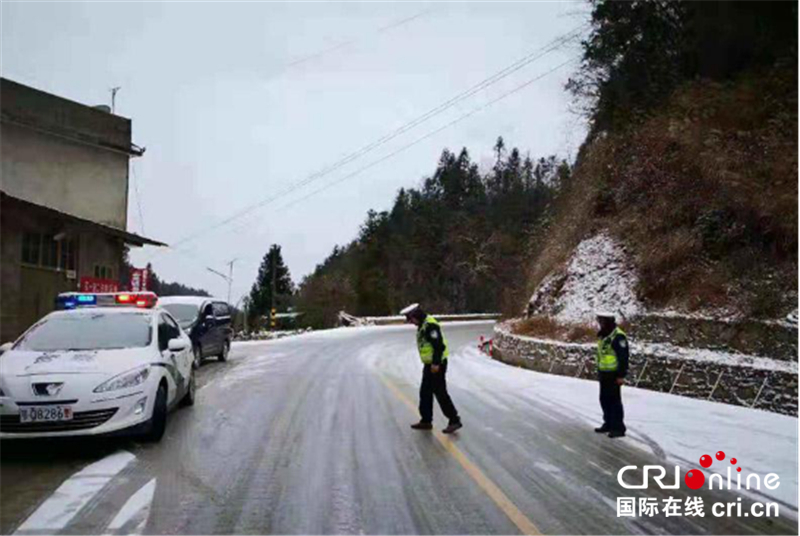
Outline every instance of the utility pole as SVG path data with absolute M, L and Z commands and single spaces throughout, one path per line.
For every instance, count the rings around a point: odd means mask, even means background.
M 117 92 L 121 89 L 121 86 L 118 86 L 110 88 L 111 96 L 111 113 L 114 114 L 115 112 L 115 100 Z
M 233 265 L 238 259 L 234 258 L 236 259 L 233 259 L 227 263 L 229 267 L 228 283 L 228 287 L 227 302 L 230 303 L 231 297 L 231 287 L 233 279 Z
M 271 259 L 272 270 L 271 287 L 271 302 L 270 319 L 271 329 L 275 330 L 274 329 L 276 325 L 276 318 L 275 320 L 276 312 L 275 304 L 276 282 L 276 268 L 277 252 L 274 252 Z

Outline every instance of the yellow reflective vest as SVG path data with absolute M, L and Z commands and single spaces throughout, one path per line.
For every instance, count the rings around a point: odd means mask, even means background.
M 619 335 L 625 337 L 625 333 L 617 326 L 609 335 L 603 338 L 598 341 L 597 356 L 597 367 L 599 371 L 617 371 L 618 367 L 618 359 L 616 353 L 613 348 L 612 344 L 615 338 Z
M 427 315 L 422 324 L 418 327 L 417 336 L 417 342 L 420 358 L 423 364 L 431 364 L 433 360 L 434 350 L 433 346 L 426 338 L 425 333 L 428 326 L 432 324 L 435 325 L 440 326 L 439 322 L 431 315 Z M 443 332 L 440 328 L 438 333 L 441 333 L 444 349 L 441 357 L 442 362 L 446 361 L 449 354 L 448 344 Z

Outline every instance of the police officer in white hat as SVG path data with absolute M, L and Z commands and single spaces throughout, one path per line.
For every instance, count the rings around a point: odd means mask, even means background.
M 598 333 L 597 365 L 600 388 L 600 402 L 603 412 L 603 426 L 594 429 L 598 433 L 607 433 L 610 438 L 623 437 L 626 431 L 624 420 L 624 412 L 621 396 L 621 387 L 625 382 L 625 378 L 628 372 L 629 352 L 627 337 L 616 323 L 616 315 L 609 311 L 597 311 L 596 316 L 600 329 Z
M 432 430 L 433 410 L 433 401 L 434 395 L 442 411 L 449 421 L 448 425 L 442 432 L 449 434 L 461 428 L 462 424 L 458 413 L 447 391 L 446 379 L 449 351 L 446 339 L 437 320 L 423 311 L 419 304 L 415 303 L 403 309 L 400 313 L 405 316 L 407 321 L 417 326 L 417 344 L 420 357 L 423 364 L 423 372 L 420 393 L 419 411 L 421 419 L 410 427 L 419 430 Z

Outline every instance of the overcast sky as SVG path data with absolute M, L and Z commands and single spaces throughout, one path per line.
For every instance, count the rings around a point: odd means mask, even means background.
M 586 131 L 582 119 L 570 111 L 570 99 L 563 87 L 576 62 L 564 66 L 518 92 L 350 178 L 353 173 L 580 54 L 577 43 L 558 49 L 331 173 L 309 178 L 347 155 L 378 140 L 589 20 L 586 5 L 574 2 L 488 3 L 261 3 L 229 2 L 115 3 L 2 2 L 2 76 L 86 104 L 110 103 L 109 87 L 120 86 L 115 111 L 133 120 L 133 142 L 148 149 L 143 157 L 132 160 L 128 229 L 179 246 L 162 252 L 149 247 L 133 251 L 132 259 L 137 267 L 151 260 L 161 278 L 203 287 L 224 298 L 227 284 L 205 268 L 227 271 L 226 262 L 236 257 L 232 302 L 249 290 L 261 259 L 271 243 L 280 244 L 295 283 L 322 261 L 335 245 L 352 241 L 368 209 L 387 210 L 400 187 L 413 187 L 433 171 L 441 149 L 467 147 L 475 160 L 488 168 L 497 135 L 535 157 L 555 154 L 572 158 Z M 302 181 L 308 184 L 212 231 L 204 231 L 260 201 L 269 199 Z

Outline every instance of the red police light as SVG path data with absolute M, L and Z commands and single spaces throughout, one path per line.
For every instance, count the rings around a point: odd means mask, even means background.
M 136 295 L 136 306 L 142 308 L 151 308 L 155 306 L 157 302 L 158 298 L 154 293 L 149 292 L 145 293 L 140 293 Z
M 115 295 L 115 302 L 120 305 L 134 305 L 141 308 L 151 308 L 156 305 L 158 297 L 153 292 L 142 292 L 140 293 L 120 293 Z

